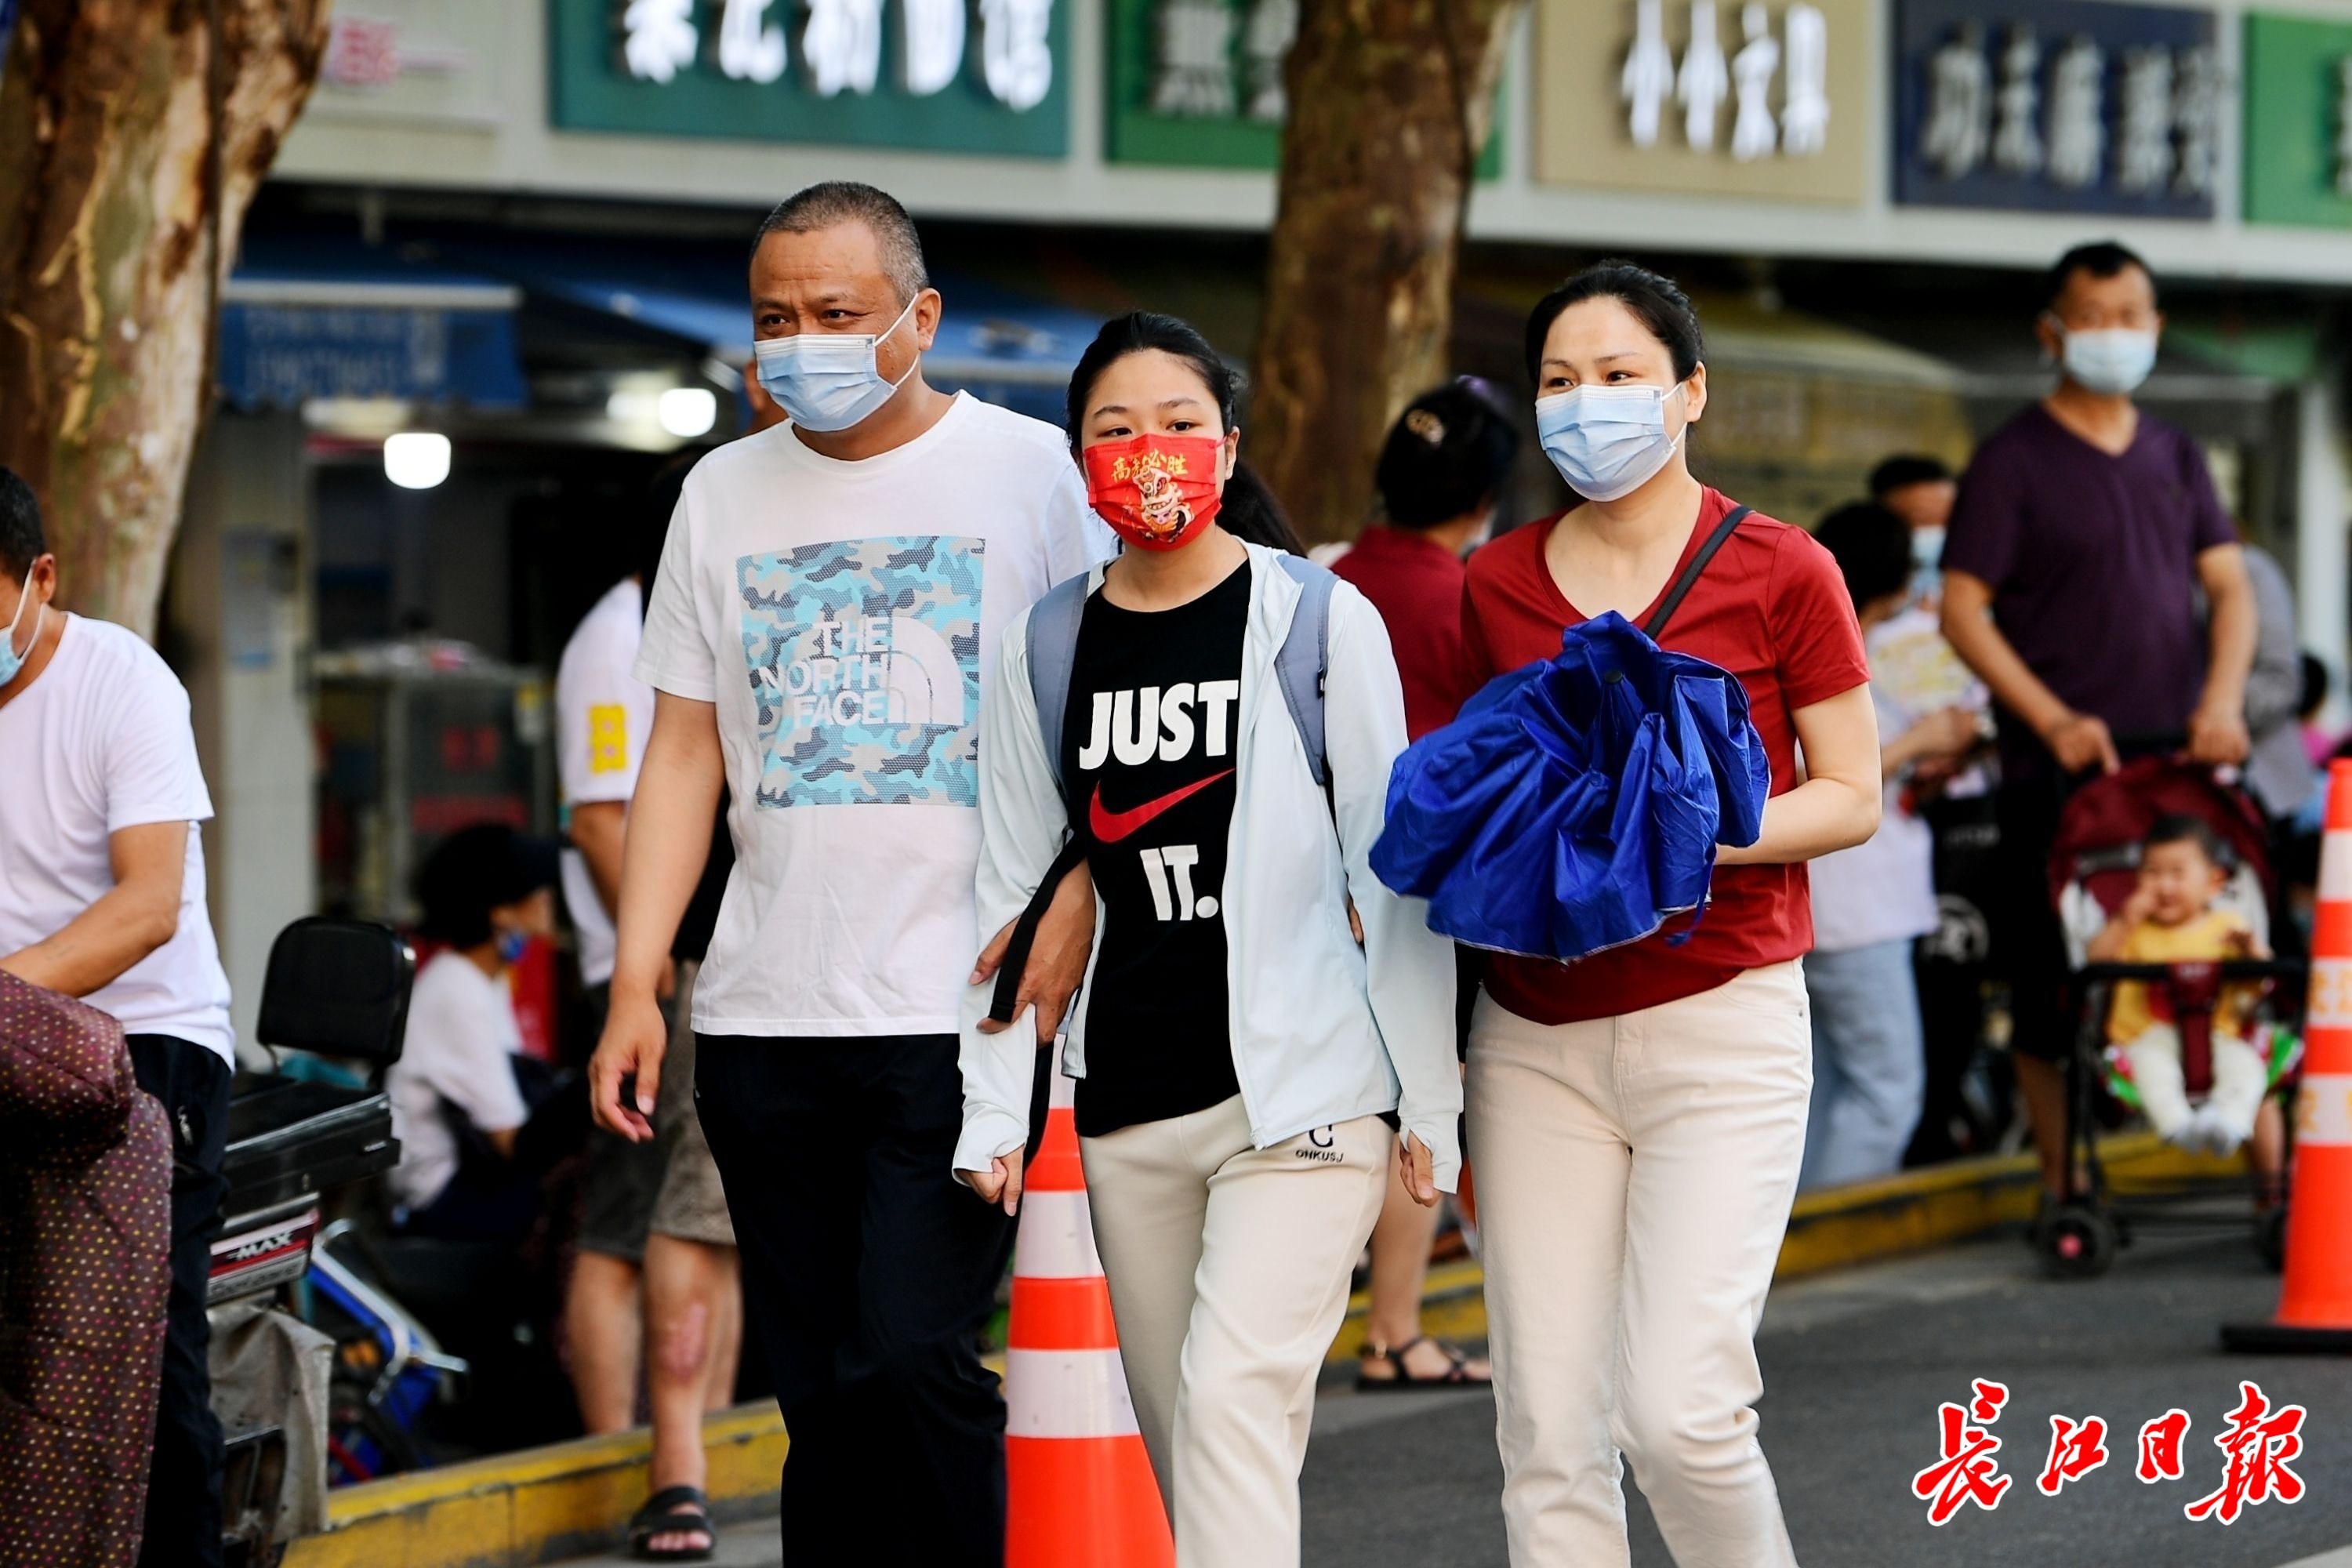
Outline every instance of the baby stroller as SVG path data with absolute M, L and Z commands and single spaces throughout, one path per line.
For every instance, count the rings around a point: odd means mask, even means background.
M 2204 1194 L 2189 1182 L 2135 1189 L 2128 1217 L 2109 1192 L 2095 1144 L 2101 1089 L 2130 1110 L 2142 1106 L 2125 1053 L 2105 1037 L 2117 982 L 2141 982 L 2164 1003 L 2179 1033 L 2182 1073 L 2190 1100 L 2200 1101 L 2212 1082 L 2211 1036 L 2215 1015 L 2232 991 L 2259 995 L 2247 1037 L 2264 1062 L 2267 1099 L 2287 1094 L 2301 1059 L 2300 1004 L 2304 964 L 2255 958 L 2166 964 L 2085 962 L 2085 948 L 2135 889 L 2144 837 L 2162 817 L 2186 815 L 2207 825 L 2226 848 L 2228 882 L 2212 907 L 2240 915 L 2267 952 L 2274 895 L 2267 833 L 2261 814 L 2242 790 L 2210 767 L 2177 758 L 2149 757 L 2084 786 L 2067 801 L 2048 866 L 2051 889 L 2068 947 L 2078 1023 L 2074 1048 L 2066 1063 L 2065 1138 L 2069 1159 L 2088 1173 L 2088 1194 L 2048 1211 L 2034 1237 L 2048 1271 L 2058 1277 L 2086 1278 L 2104 1273 L 2128 1236 L 2124 1220 L 2168 1217 L 2163 1204 Z M 2257 1212 L 2254 1240 L 2274 1268 L 2283 1259 L 2284 1205 L 2280 1201 Z M 2284 1183 L 2284 1157 L 2269 1180 Z

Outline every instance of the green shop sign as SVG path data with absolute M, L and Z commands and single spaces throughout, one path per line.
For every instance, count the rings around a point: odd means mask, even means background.
M 1072 0 L 549 0 L 551 23 L 550 121 L 560 129 L 1059 157 L 1067 153 L 1067 11 Z
M 2303 16 L 2255 13 L 2246 16 L 2243 58 L 2245 118 L 2244 216 L 2249 221 L 2352 228 L 2352 23 Z
M 1285 64 L 1297 27 L 1298 0 L 1108 0 L 1109 47 L 1106 155 L 1113 163 L 1272 171 L 1279 166 L 1281 129 L 1286 111 Z M 1482 154 L 1477 174 L 1490 179 L 1499 173 L 1499 136 L 1494 136 Z

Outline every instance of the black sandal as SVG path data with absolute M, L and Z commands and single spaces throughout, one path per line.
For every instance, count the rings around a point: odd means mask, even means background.
M 1491 1386 L 1491 1377 L 1473 1376 L 1467 1369 L 1468 1357 L 1459 1349 L 1423 1334 L 1392 1350 L 1369 1343 L 1360 1356 L 1360 1371 L 1356 1385 L 1359 1392 L 1421 1391 L 1434 1389 Z M 1413 1349 L 1424 1343 L 1433 1344 L 1449 1359 L 1448 1371 L 1432 1377 L 1416 1374 L 1410 1370 L 1405 1358 Z M 1361 1366 L 1380 1360 L 1394 1367 L 1394 1376 L 1373 1378 L 1365 1376 Z
M 716 1537 L 704 1492 L 690 1486 L 673 1486 L 654 1493 L 629 1521 L 630 1552 L 640 1560 L 658 1562 L 687 1562 L 709 1560 L 715 1552 Z M 698 1532 L 707 1543 L 698 1547 L 654 1549 L 649 1543 L 656 1536 Z

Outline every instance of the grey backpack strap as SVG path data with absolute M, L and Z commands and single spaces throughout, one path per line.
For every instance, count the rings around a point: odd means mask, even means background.
M 1286 554 L 1278 557 L 1281 567 L 1301 585 L 1301 598 L 1284 641 L 1275 657 L 1276 676 L 1303 745 L 1312 777 L 1318 785 L 1328 789 L 1331 784 L 1326 746 L 1325 689 L 1328 665 L 1328 649 L 1330 597 L 1338 579 L 1329 570 L 1304 558 Z
M 1091 571 L 1066 580 L 1052 588 L 1033 605 L 1026 627 L 1025 647 L 1031 684 L 1049 765 L 1057 785 L 1064 785 L 1062 738 L 1080 626 L 1091 585 Z

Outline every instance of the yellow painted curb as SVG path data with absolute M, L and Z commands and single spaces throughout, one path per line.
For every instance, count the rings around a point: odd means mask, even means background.
M 607 1548 L 646 1497 L 650 1434 L 643 1428 L 451 1465 L 339 1489 L 331 1496 L 328 1531 L 292 1542 L 283 1568 L 518 1568 L 583 1552 Z M 776 1405 L 766 1401 L 708 1417 L 703 1434 L 710 1469 L 707 1491 L 719 1519 L 757 1513 L 775 1490 L 787 1443 Z

